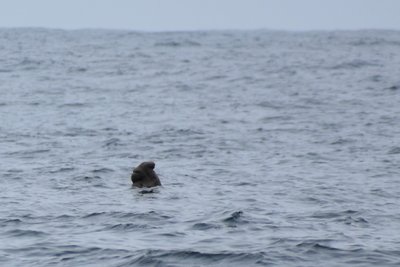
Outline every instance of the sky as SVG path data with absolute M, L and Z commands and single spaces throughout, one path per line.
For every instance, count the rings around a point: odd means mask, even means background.
M 0 0 L 0 27 L 41 27 L 70 29 L 93 28 L 124 29 L 146 31 L 176 31 L 199 30 L 238 29 L 308 30 L 383 29 L 393 29 L 400 30 L 400 0 Z

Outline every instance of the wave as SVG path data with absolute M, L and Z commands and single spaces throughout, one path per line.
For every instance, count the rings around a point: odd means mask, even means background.
M 364 38 L 357 40 L 348 43 L 351 45 L 356 46 L 386 46 L 384 45 L 393 46 L 400 46 L 400 41 L 383 39 L 384 38 Z
M 232 227 L 236 227 L 236 226 L 245 222 L 243 219 L 243 212 L 241 211 L 236 211 L 231 214 L 226 218 L 222 220 L 227 226 Z
M 241 225 L 249 223 L 249 221 L 244 218 L 243 211 L 237 211 L 233 212 L 225 212 L 221 215 L 217 215 L 215 218 L 213 215 L 213 217 L 204 221 L 189 221 L 194 224 L 191 227 L 192 230 L 199 230 L 204 231 L 216 229 L 220 229 L 225 227 L 234 228 L 238 227 Z M 227 213 L 229 213 L 228 217 Z
M 254 266 L 258 265 L 263 266 L 267 261 L 266 253 L 260 252 L 251 253 L 241 252 L 204 252 L 193 250 L 144 250 L 139 253 L 139 255 L 120 264 L 116 265 L 120 267 L 125 266 L 130 266 L 134 265 L 141 266 L 184 266 L 211 265 L 227 266 L 233 264 L 239 266 Z
M 103 228 L 102 230 L 111 230 L 124 231 L 142 229 L 154 229 L 158 227 L 154 227 L 147 224 L 128 223 L 118 223 L 120 224 L 109 225 Z
M 388 152 L 388 154 L 400 154 L 400 147 L 396 146 L 394 147 L 392 147 Z
M 111 138 L 109 139 L 104 141 L 103 147 L 107 148 L 114 147 L 122 146 L 123 144 L 121 140 L 122 139 L 116 138 Z
M 0 219 L 0 226 L 4 227 L 10 225 L 14 225 L 22 223 L 22 220 L 18 219 Z
M 200 222 L 202 223 L 195 223 L 192 227 L 193 230 L 203 230 L 218 229 L 222 227 L 216 224 L 208 223 Z
M 4 233 L 7 236 L 16 238 L 31 237 L 36 237 L 50 235 L 47 233 L 42 231 L 34 230 L 29 230 L 17 229 L 13 229 L 15 230 L 11 230 Z
M 92 173 L 107 173 L 114 172 L 114 170 L 109 168 L 104 167 L 102 168 L 92 170 Z
M 90 213 L 86 215 L 85 215 L 81 217 L 85 219 L 90 218 L 97 218 L 95 219 L 104 218 L 119 218 L 137 220 L 137 219 L 146 220 L 153 220 L 160 221 L 158 220 L 164 221 L 172 218 L 171 216 L 165 215 L 158 212 L 152 211 L 142 213 L 126 212 L 122 212 L 112 211 L 110 212 L 98 212 Z
M 317 212 L 312 215 L 313 218 L 321 219 L 332 218 L 336 218 L 351 215 L 358 214 L 359 212 L 360 211 L 350 210 L 344 210 L 346 211 L 330 212 Z
M 183 40 L 185 41 L 169 41 L 157 42 L 153 45 L 157 47 L 159 46 L 164 47 L 197 47 L 201 46 L 201 44 L 197 42 L 188 40 Z
M 75 103 L 66 103 L 59 106 L 60 107 L 68 107 L 75 108 L 86 107 L 90 107 L 90 104 L 78 102 L 73 102 Z
M 355 59 L 357 60 L 348 61 L 341 63 L 337 65 L 332 66 L 331 69 L 337 70 L 344 69 L 344 70 L 351 69 L 355 69 L 367 67 L 379 67 L 382 65 L 377 63 L 364 60 Z
M 299 249 L 301 253 L 307 256 L 308 260 L 319 261 L 323 258 L 325 262 L 335 260 L 336 265 L 340 266 L 344 265 L 355 266 L 376 266 L 374 265 L 383 266 L 398 266 L 400 253 L 398 250 L 370 249 L 368 249 L 360 245 L 355 244 L 347 248 L 343 248 L 329 244 L 334 240 L 326 239 L 322 239 L 320 240 L 306 240 L 301 242 L 296 245 L 296 249 Z

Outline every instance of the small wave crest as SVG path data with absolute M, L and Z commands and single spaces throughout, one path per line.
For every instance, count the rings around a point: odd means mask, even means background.
M 118 224 L 110 225 L 105 227 L 103 230 L 111 230 L 124 231 L 140 229 L 145 229 L 156 228 L 145 224 L 127 223 L 120 223 Z
M 374 67 L 381 66 L 377 63 L 363 60 L 354 60 L 350 61 L 347 61 L 331 67 L 333 69 L 355 69 L 367 67 Z
M 223 218 L 223 222 L 227 224 L 227 225 L 233 227 L 238 225 L 236 224 L 239 224 L 243 222 L 243 212 L 241 211 L 237 211 L 235 212 L 234 212 L 228 217 L 224 219 Z
M 95 218 L 97 219 L 102 218 L 106 219 L 107 218 L 118 218 L 134 220 L 154 220 L 152 221 L 166 220 L 172 218 L 171 216 L 166 215 L 158 213 L 159 212 L 151 211 L 142 213 L 126 212 L 115 212 L 111 211 L 113 212 L 95 212 L 82 216 L 82 218 L 86 219 L 91 218 Z
M 313 218 L 317 219 L 330 220 L 348 225 L 357 225 L 361 227 L 364 227 L 368 225 L 368 221 L 364 218 L 361 216 L 361 212 L 353 210 L 344 210 L 346 211 L 334 212 L 318 212 L 313 214 L 312 217 Z
M 45 236 L 48 235 L 48 234 L 42 231 L 34 230 L 27 230 L 19 229 L 15 229 L 13 230 L 8 231 L 4 234 L 7 236 L 16 238 L 31 237 Z
M 195 223 L 192 227 L 193 230 L 205 230 L 216 229 L 221 228 L 221 227 L 215 224 L 209 223 L 199 222 L 201 223 Z
M 236 252 L 216 252 L 212 253 L 208 252 L 203 252 L 191 250 L 172 250 L 168 251 L 162 250 L 146 250 L 139 253 L 141 254 L 117 266 L 128 266 L 132 265 L 143 266 L 166 266 L 179 264 L 179 266 L 192 266 L 214 264 L 218 264 L 221 266 L 227 266 L 231 264 L 234 264 L 238 266 L 247 266 L 262 265 L 266 260 L 265 254 L 261 252 L 256 253 Z
M 388 152 L 388 154 L 400 154 L 400 147 L 396 146 L 394 147 L 392 147 Z
M 15 226 L 20 224 L 24 222 L 23 221 L 19 219 L 0 219 L 0 227 L 2 227 Z
M 154 46 L 159 47 L 196 47 L 201 46 L 201 44 L 197 42 L 189 40 L 185 40 L 183 41 L 168 41 L 156 42 L 154 45 Z

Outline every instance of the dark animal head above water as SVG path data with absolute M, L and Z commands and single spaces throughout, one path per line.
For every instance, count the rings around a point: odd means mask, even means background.
M 133 186 L 141 188 L 144 187 L 149 187 L 160 186 L 161 184 L 159 178 L 155 172 L 154 173 L 155 163 L 153 162 L 143 162 L 135 168 L 133 170 L 133 174 L 132 172 L 131 178 L 133 185 Z

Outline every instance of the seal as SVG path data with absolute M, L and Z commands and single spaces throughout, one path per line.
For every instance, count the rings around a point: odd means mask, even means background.
M 161 183 L 159 178 L 155 172 L 154 170 L 155 166 L 155 163 L 151 161 L 147 162 L 143 162 L 135 168 L 133 170 L 133 174 L 132 172 L 131 178 L 133 185 L 133 186 L 141 188 L 144 187 L 150 188 L 149 187 L 161 186 Z

